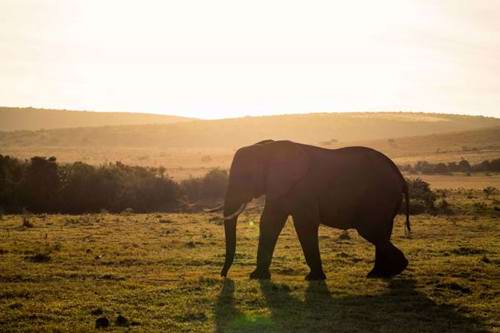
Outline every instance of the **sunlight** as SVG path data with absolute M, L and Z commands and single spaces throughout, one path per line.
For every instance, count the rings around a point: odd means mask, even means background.
M 306 5 L 296 1 L 264 1 L 245 4 L 228 1 L 141 2 L 141 6 L 120 1 L 24 1 L 24 7 L 11 0 L 2 3 L 0 13 L 2 48 L 0 69 L 4 75 L 0 79 L 0 99 L 4 105 L 16 105 L 99 110 L 142 111 L 207 118 L 215 118 L 265 114 L 346 111 L 412 110 L 417 111 L 498 115 L 497 107 L 500 97 L 490 89 L 497 80 L 500 62 L 489 55 L 498 50 L 498 35 L 488 34 L 498 30 L 498 25 L 480 5 L 464 8 L 445 3 L 440 6 L 417 1 L 349 2 L 314 1 Z M 469 24 L 472 19 L 467 10 L 485 16 L 481 25 L 473 29 Z M 476 45 L 480 48 L 473 54 L 467 49 Z

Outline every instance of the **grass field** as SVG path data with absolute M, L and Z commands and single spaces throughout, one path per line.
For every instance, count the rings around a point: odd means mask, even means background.
M 56 215 L 22 216 L 3 216 L 0 222 L 0 332 L 27 331 L 48 332 L 61 331 L 86 332 L 94 329 L 97 317 L 107 317 L 110 322 L 109 330 L 124 331 L 115 322 L 118 315 L 125 317 L 118 323 L 133 331 L 196 332 L 446 332 L 467 332 L 500 331 L 500 225 L 498 218 L 485 216 L 463 216 L 435 217 L 424 215 L 412 217 L 414 233 L 411 239 L 404 237 L 402 218 L 398 217 L 393 236 L 394 243 L 402 249 L 410 260 L 409 269 L 393 280 L 369 280 L 364 277 L 372 266 L 374 248 L 351 230 L 346 240 L 337 229 L 321 228 L 320 243 L 327 279 L 324 283 L 303 281 L 307 270 L 292 224 L 288 223 L 279 239 L 272 267 L 272 280 L 261 282 L 247 279 L 254 267 L 258 233 L 258 210 L 242 214 L 239 222 L 237 257 L 227 280 L 218 276 L 224 257 L 223 227 L 218 216 L 211 214 L 104 214 L 73 216 Z
M 500 188 L 500 174 L 493 174 L 487 175 L 478 173 L 473 175 L 469 176 L 463 174 L 451 175 L 407 175 L 407 177 L 414 178 L 419 177 L 427 182 L 431 185 L 433 189 L 460 189 L 458 188 L 473 189 L 480 190 L 486 187 L 491 186 L 498 188 Z

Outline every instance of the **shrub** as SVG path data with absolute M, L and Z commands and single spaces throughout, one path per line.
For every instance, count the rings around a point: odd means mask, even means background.
M 18 212 L 22 211 L 21 205 L 23 200 L 20 196 L 21 192 L 21 184 L 26 168 L 26 164 L 14 158 L 7 156 L 0 155 L 0 209 L 4 212 Z
M 448 201 L 444 199 L 442 199 L 438 201 L 435 206 L 436 210 L 436 213 L 443 214 L 452 214 L 453 212 L 450 205 Z
M 54 212 L 57 208 L 57 197 L 60 184 L 58 169 L 55 157 L 46 158 L 37 156 L 32 158 L 29 164 L 25 170 L 24 176 L 22 180 L 21 193 L 27 208 L 32 212 L 36 213 L 43 212 Z
M 408 165 L 403 166 L 399 166 L 400 170 L 411 173 L 434 174 L 448 174 L 454 172 L 463 172 L 470 176 L 470 172 L 500 172 L 500 159 L 485 160 L 477 164 L 472 165 L 466 160 L 462 159 L 462 160 L 458 162 L 440 163 L 436 163 L 436 164 L 425 161 L 418 161 L 414 166 Z
M 24 215 L 22 217 L 22 226 L 26 228 L 33 228 L 34 226 L 29 217 L 30 216 Z
M 0 209 L 9 212 L 19 213 L 25 209 L 35 213 L 91 213 L 103 210 L 114 212 L 120 212 L 129 207 L 137 212 L 160 211 L 168 211 L 175 210 L 178 206 L 178 200 L 180 193 L 178 184 L 165 175 L 165 168 L 149 168 L 124 165 L 119 162 L 107 164 L 97 167 L 80 162 L 58 166 L 55 158 L 34 157 L 29 161 L 22 162 L 16 159 L 0 155 Z
M 129 207 L 130 208 L 125 208 L 121 213 L 121 214 L 128 215 L 133 214 L 134 212 L 134 210 L 133 209 Z
M 426 213 L 427 209 L 426 205 L 422 200 L 414 199 L 410 199 L 410 214 L 415 215 Z
M 495 187 L 491 186 L 489 186 L 483 189 L 483 193 L 484 193 L 487 199 L 489 199 L 490 196 L 496 194 L 498 191 Z
M 475 202 L 472 206 L 474 211 L 477 213 L 480 213 L 486 210 L 487 208 L 487 207 L 486 203 L 482 202 Z
M 202 177 L 192 178 L 185 180 L 180 183 L 180 187 L 182 192 L 189 202 L 206 201 L 215 201 L 223 199 L 228 182 L 228 174 L 226 170 L 217 169 L 213 169 L 204 176 Z
M 431 213 L 435 212 L 435 208 L 434 203 L 437 197 L 435 193 L 430 189 L 430 184 L 426 182 L 419 178 L 413 179 L 406 179 L 408 185 L 410 201 L 410 212 L 413 214 L 427 213 Z

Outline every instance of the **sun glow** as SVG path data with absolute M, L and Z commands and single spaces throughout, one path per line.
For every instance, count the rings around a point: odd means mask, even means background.
M 500 64 L 500 25 L 496 19 L 500 13 L 500 7 L 486 8 L 480 3 L 458 5 L 454 2 L 388 1 L 316 1 L 310 2 L 288 1 L 179 1 L 175 2 L 155 1 L 128 2 L 120 1 L 66 1 L 6 0 L 0 6 L 0 105 L 151 112 L 210 118 L 265 114 L 341 111 L 402 110 L 480 114 L 499 116 L 500 95 L 498 89 Z

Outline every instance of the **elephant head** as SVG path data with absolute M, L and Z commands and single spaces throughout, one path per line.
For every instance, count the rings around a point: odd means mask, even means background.
M 278 200 L 289 192 L 295 184 L 303 178 L 309 167 L 308 159 L 304 150 L 298 145 L 288 141 L 278 141 L 266 140 L 253 145 L 241 148 L 235 153 L 230 170 L 228 186 L 223 207 L 226 249 L 225 262 L 220 276 L 226 276 L 234 259 L 236 247 L 236 225 L 238 216 L 245 208 L 248 202 L 255 198 L 266 195 L 266 202 L 270 200 Z

